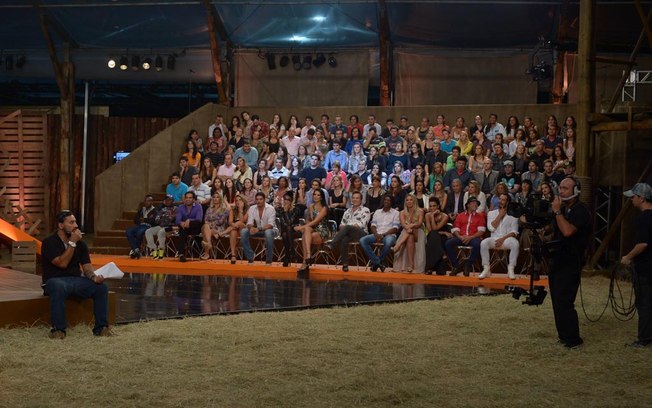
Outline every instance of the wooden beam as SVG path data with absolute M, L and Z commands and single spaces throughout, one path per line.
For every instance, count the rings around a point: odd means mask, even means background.
M 622 65 L 629 66 L 631 70 L 631 66 L 637 65 L 637 62 L 628 60 L 624 60 L 612 58 L 596 56 L 594 59 L 595 62 L 599 62 L 611 64 Z
M 228 104 L 229 99 L 225 89 L 222 76 L 222 72 L 220 60 L 220 56 L 219 43 L 217 38 L 216 29 L 217 26 L 214 8 L 210 0 L 204 0 L 203 2 L 205 6 L 207 14 L 208 32 L 211 51 L 211 60 L 219 97 L 219 102 L 222 104 Z
M 605 132 L 618 131 L 641 130 L 652 130 L 652 119 L 646 119 L 644 120 L 631 122 L 627 121 L 611 122 L 605 122 L 596 124 L 591 127 L 591 132 Z
M 635 0 L 635 7 L 643 25 L 643 30 L 648 40 L 650 46 L 652 49 L 652 31 L 649 25 L 649 17 L 646 17 L 644 10 L 641 4 L 640 0 Z
M 379 28 L 380 28 L 379 39 L 379 54 L 380 68 L 380 106 L 391 106 L 391 75 L 390 77 L 391 44 L 389 38 L 389 19 L 385 0 L 378 0 Z
M 590 126 L 587 120 L 590 113 L 594 111 L 595 107 L 595 65 L 593 61 L 595 53 L 594 34 L 594 14 L 596 0 L 588 0 L 580 2 L 580 18 L 577 67 L 578 67 L 578 101 L 577 108 L 578 124 L 576 158 L 576 171 L 579 176 L 590 176 L 589 154 L 590 150 Z

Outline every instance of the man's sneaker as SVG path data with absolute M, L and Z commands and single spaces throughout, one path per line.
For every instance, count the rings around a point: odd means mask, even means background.
M 483 279 L 487 278 L 491 276 L 490 266 L 489 265 L 485 265 L 484 264 L 482 273 L 478 276 L 479 279 Z
M 344 272 L 348 272 L 349 271 L 349 267 L 348 264 L 344 264 L 342 267 L 342 271 Z
M 584 344 L 583 339 L 580 338 L 579 340 L 572 342 L 565 342 L 563 343 L 565 348 L 574 350 L 577 349 L 578 349 Z
M 378 264 L 372 264 L 370 268 L 370 269 L 372 272 L 376 272 L 378 270 L 379 266 Z
M 93 334 L 96 336 L 101 337 L 110 337 L 115 335 L 115 334 L 109 327 L 105 326 L 98 332 Z
M 651 346 L 652 344 L 652 340 L 637 340 L 630 343 L 626 344 L 627 347 L 636 348 L 646 348 Z
M 378 265 L 378 267 L 380 270 L 380 271 L 384 273 L 386 269 L 386 266 L 381 263 L 381 264 Z
M 64 331 L 52 329 L 48 336 L 49 336 L 50 339 L 58 339 L 62 340 L 65 339 L 66 335 L 66 334 Z
M 467 261 L 464 265 L 463 275 L 466 277 L 470 276 L 470 272 L 471 266 Z
M 140 249 L 134 249 L 134 258 L 136 259 L 140 259 L 142 255 L 140 251 Z
M 455 276 L 460 273 L 461 269 L 462 269 L 460 265 L 456 265 L 458 266 L 453 266 L 453 267 L 451 271 L 449 276 Z
M 159 260 L 160 260 L 164 259 L 165 255 L 165 250 L 163 248 L 159 248 L 157 251 L 157 256 Z
M 184 255 L 180 255 L 179 257 L 179 261 L 183 263 L 185 263 L 187 260 L 185 256 Z
M 135 254 L 135 250 L 133 249 L 131 249 L 129 253 L 129 256 L 131 259 L 135 259 L 136 255 Z
M 515 271 L 515 267 L 513 266 L 508 266 L 508 275 L 509 279 L 514 280 L 516 279 Z

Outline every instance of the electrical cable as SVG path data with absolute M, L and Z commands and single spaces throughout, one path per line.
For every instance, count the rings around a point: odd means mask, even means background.
M 628 321 L 634 318 L 636 314 L 636 309 L 634 301 L 634 283 L 632 283 L 632 288 L 629 294 L 628 305 L 625 304 L 626 295 L 623 294 L 623 288 L 621 288 L 620 279 L 616 278 L 628 275 L 631 276 L 632 268 L 619 263 L 612 268 L 610 280 L 608 297 L 604 306 L 597 318 L 591 318 L 586 309 L 583 294 L 581 280 L 579 287 L 582 310 L 587 320 L 593 323 L 598 322 L 603 316 L 610 305 L 615 318 L 621 321 Z M 616 290 L 617 288 L 617 296 L 616 297 Z

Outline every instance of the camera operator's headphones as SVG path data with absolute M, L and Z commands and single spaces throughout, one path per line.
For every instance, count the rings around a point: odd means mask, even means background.
M 566 176 L 565 179 L 569 179 L 573 181 L 574 183 L 573 194 L 572 196 L 567 198 L 567 200 L 569 200 L 573 198 L 579 197 L 581 193 L 581 184 L 578 178 L 574 176 Z

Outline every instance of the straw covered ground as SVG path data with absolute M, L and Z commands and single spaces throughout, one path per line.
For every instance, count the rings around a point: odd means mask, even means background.
M 609 312 L 597 323 L 590 323 L 581 315 L 581 329 L 586 345 L 578 350 L 567 350 L 557 344 L 549 298 L 542 307 L 528 307 L 506 295 L 460 297 L 446 300 L 294 312 L 232 315 L 141 323 L 116 327 L 117 337 L 93 338 L 88 327 L 73 328 L 64 341 L 48 340 L 46 328 L 0 330 L 0 407 L 73 407 L 80 406 L 153 407 L 238 407 L 297 406 L 304 407 L 397 406 L 424 407 L 443 406 L 532 406 L 541 407 L 612 406 L 635 407 L 650 406 L 652 399 L 652 349 L 631 349 L 623 346 L 634 338 L 636 321 L 620 322 Z M 583 279 L 585 299 L 589 313 L 595 315 L 607 299 L 608 279 L 596 278 Z

